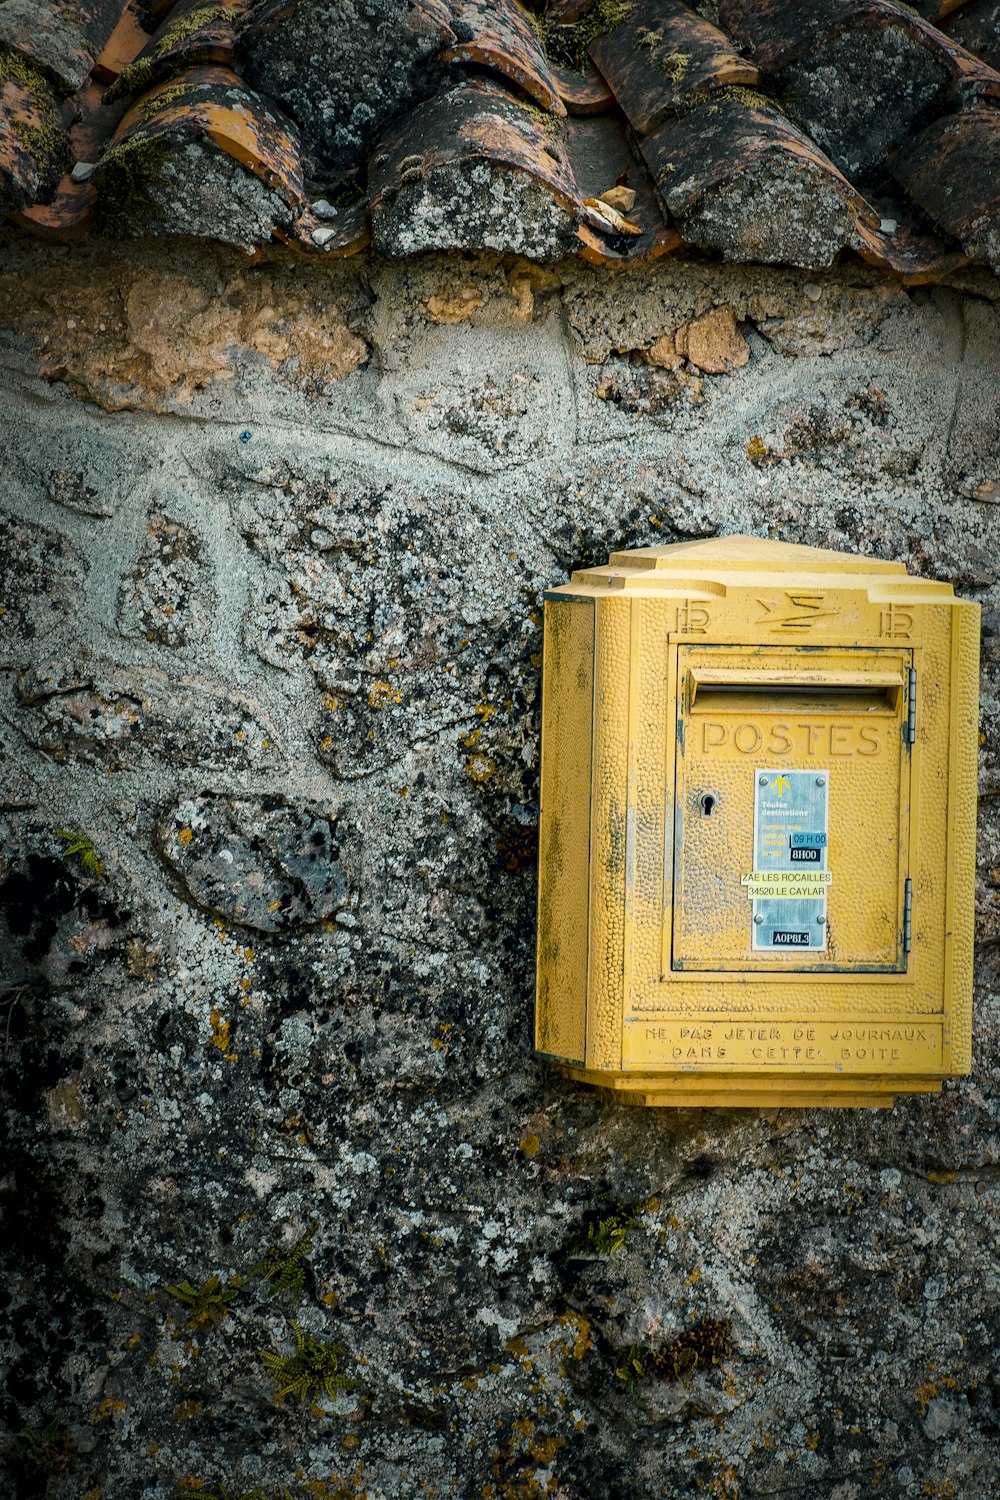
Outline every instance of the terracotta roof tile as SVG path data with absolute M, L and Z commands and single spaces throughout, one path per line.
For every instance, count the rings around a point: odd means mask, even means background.
M 871 265 L 891 272 L 907 285 L 919 285 L 939 281 L 969 264 L 969 257 L 962 251 L 951 248 L 936 236 L 921 233 L 908 226 L 897 224 L 891 233 L 873 229 L 859 221 L 855 227 L 856 242 L 855 247 L 861 259 Z
M 9 49 L 34 63 L 62 95 L 68 96 L 85 86 L 94 62 L 104 48 L 125 8 L 125 0 L 5 0 L 0 7 L 0 49 Z
M 148 40 L 148 34 L 140 24 L 136 13 L 130 4 L 123 10 L 118 22 L 111 33 L 103 49 L 98 56 L 91 71 L 92 79 L 101 84 L 110 84 L 116 79 L 124 67 L 136 57 Z
M 921 17 L 935 26 L 939 26 L 949 16 L 969 4 L 969 0 L 914 0 L 912 7 Z
M 220 3 L 206 4 L 204 0 L 180 0 L 151 37 L 143 37 L 144 44 L 118 75 L 107 91 L 108 103 L 119 97 L 144 91 L 188 68 L 206 64 L 232 65 L 237 25 L 245 9 L 245 0 L 224 0 Z
M 841 249 L 853 243 L 854 224 L 859 220 L 877 229 L 880 216 L 809 140 L 775 108 L 744 100 L 736 89 L 733 96 L 721 96 L 666 123 L 642 142 L 642 153 L 673 220 L 685 240 L 739 262 L 782 262 L 816 268 L 829 265 Z
M 677 0 L 636 0 L 625 22 L 590 46 L 591 54 L 634 129 L 641 135 L 651 132 L 670 115 L 686 107 L 692 97 L 724 85 L 753 85 L 759 83 L 759 69 L 736 52 L 725 35 Z
M 971 259 L 997 267 L 997 122 L 1000 117 L 1000 0 L 919 0 L 919 13 L 895 0 L 724 0 L 698 6 L 719 19 L 716 27 L 682 0 L 385 0 L 375 27 L 365 0 L 331 0 L 177 0 L 58 0 L 0 0 L 0 208 L 33 234 L 202 234 L 250 247 L 274 236 L 310 253 L 348 255 L 372 240 L 382 253 L 397 255 L 433 248 L 495 249 L 542 260 L 571 252 L 604 265 L 642 262 L 686 244 L 734 259 L 821 266 L 847 251 L 910 282 L 942 277 Z
M 72 108 L 60 104 L 52 86 L 39 70 L 16 54 L 0 52 L 0 207 L 7 211 L 29 206 L 37 197 L 52 194 L 69 161 L 71 152 L 67 127 L 72 117 Z
M 843 172 L 853 176 L 871 171 L 932 114 L 948 110 L 950 95 L 997 96 L 1000 76 L 897 0 L 746 0 L 721 0 L 720 13 L 723 24 L 744 46 L 778 88 L 785 91 L 796 118 Z
M 528 20 L 527 13 L 517 0 L 455 0 L 455 28 L 459 38 L 441 54 L 444 62 L 478 64 L 513 81 L 539 105 L 557 115 L 564 115 L 566 111 L 540 41 Z
M 395 0 L 384 4 L 375 24 L 371 9 L 357 0 L 339 0 L 335 8 L 326 0 L 265 0 L 253 9 L 237 41 L 236 67 L 251 86 L 274 101 L 300 128 L 311 174 L 334 182 L 347 173 L 360 171 L 373 139 L 404 112 L 434 95 L 454 79 L 453 69 L 439 61 L 440 52 L 459 39 L 440 0 Z
M 125 103 L 109 107 L 104 104 L 102 85 L 93 80 L 74 100 L 78 116 L 69 129 L 70 152 L 65 164 L 67 168 L 52 194 L 44 194 L 12 217 L 20 226 L 44 237 L 58 240 L 71 239 L 87 231 L 93 223 L 97 192 L 90 180 L 90 173 L 113 134 L 125 109 Z
M 380 140 L 370 160 L 370 201 L 373 245 L 385 254 L 399 256 L 430 249 L 470 248 L 509 251 L 544 259 L 571 251 L 576 232 L 574 214 L 582 205 L 565 150 L 555 132 L 503 89 L 491 83 L 477 81 L 458 86 L 417 109 Z
M 552 66 L 550 70 L 555 81 L 559 96 L 568 113 L 575 116 L 587 116 L 603 113 L 614 106 L 615 98 L 607 82 L 596 68 L 591 68 L 584 74 L 568 68 Z
M 1000 111 L 980 106 L 969 106 L 958 112 L 931 124 L 893 158 L 892 171 L 909 194 L 934 219 L 958 239 L 971 260 L 984 260 L 1000 275 Z M 983 162 L 992 163 L 995 170 L 984 174 Z
M 581 257 L 595 264 L 645 263 L 677 248 L 682 243 L 680 233 L 668 224 L 654 187 L 637 159 L 629 141 L 625 124 L 619 114 L 591 118 L 576 118 L 567 122 L 563 137 L 577 190 L 583 200 L 598 199 L 621 179 L 636 196 L 626 216 L 642 229 L 639 236 L 616 235 L 597 230 L 588 223 L 581 224 L 578 233 Z
M 981 0 L 978 4 L 963 8 L 938 22 L 951 38 L 994 69 L 1000 70 L 1000 0 Z
M 273 227 L 289 228 L 306 206 L 297 132 L 267 101 L 245 86 L 232 70 L 219 66 L 197 67 L 152 89 L 126 112 L 92 179 L 100 195 L 96 219 L 103 232 L 122 237 L 153 232 L 212 236 L 210 198 L 220 187 L 203 176 L 209 147 L 247 170 L 269 190 L 268 210 L 273 216 Z M 248 202 L 239 203 L 239 178 L 226 178 L 234 203 L 223 203 L 219 209 L 236 208 L 226 217 L 220 210 L 216 237 L 240 244 L 257 242 L 259 226 L 250 222 L 256 209 Z

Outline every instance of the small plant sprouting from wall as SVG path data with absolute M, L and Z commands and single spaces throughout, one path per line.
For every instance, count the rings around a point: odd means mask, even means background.
M 302 1297 L 305 1287 L 305 1275 L 317 1226 L 313 1225 L 289 1248 L 270 1246 L 262 1260 L 251 1267 L 247 1274 L 252 1278 L 258 1279 L 268 1287 L 268 1295 L 275 1296 L 290 1295 L 297 1299 Z
M 240 1284 L 236 1278 L 232 1278 L 226 1287 L 222 1286 L 221 1279 L 217 1274 L 212 1276 L 198 1288 L 186 1279 L 177 1285 L 168 1285 L 165 1290 L 190 1309 L 187 1318 L 188 1327 L 193 1330 L 211 1327 L 221 1323 L 228 1314 L 229 1306 L 238 1296 Z
M 353 1389 L 357 1383 L 343 1372 L 341 1366 L 347 1354 L 343 1344 L 324 1341 L 304 1332 L 298 1323 L 291 1322 L 295 1343 L 295 1354 L 285 1357 L 272 1351 L 260 1351 L 260 1357 L 276 1386 L 274 1401 L 279 1402 L 290 1396 L 296 1400 L 314 1402 L 323 1393 L 332 1399 L 341 1392 Z
M 613 1255 L 624 1247 L 629 1232 L 639 1217 L 657 1206 L 655 1199 L 639 1201 L 630 1205 L 616 1204 L 610 1205 L 607 1212 L 594 1211 L 585 1218 L 587 1249 L 599 1255 Z
M 36 1470 L 52 1474 L 69 1473 L 76 1467 L 77 1452 L 69 1436 L 63 1432 L 59 1419 L 53 1419 L 37 1434 L 30 1428 L 23 1429 L 20 1435 L 27 1445 L 25 1457 Z
M 64 847 L 62 851 L 63 857 L 75 859 L 84 872 L 98 878 L 104 874 L 104 864 L 98 856 L 92 840 L 85 833 L 64 829 L 57 829 L 56 834 L 63 841 Z
M 703 1317 L 669 1343 L 656 1349 L 634 1344 L 626 1349 L 615 1369 L 615 1376 L 625 1384 L 630 1394 L 637 1399 L 638 1382 L 644 1379 L 654 1379 L 666 1383 L 680 1382 L 685 1384 L 696 1371 L 710 1369 L 720 1364 L 735 1352 L 731 1320 Z
M 588 1226 L 588 1242 L 596 1253 L 602 1255 L 612 1255 L 624 1247 L 628 1232 L 634 1222 L 634 1216 L 618 1212 L 613 1212 Z

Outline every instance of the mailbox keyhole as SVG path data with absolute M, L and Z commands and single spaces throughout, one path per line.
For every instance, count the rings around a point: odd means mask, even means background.
M 715 809 L 717 801 L 717 797 L 715 793 L 711 792 L 701 794 L 700 801 L 701 812 L 703 817 L 711 817 Z

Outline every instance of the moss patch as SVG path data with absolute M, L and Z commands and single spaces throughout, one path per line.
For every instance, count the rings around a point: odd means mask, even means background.
M 234 17 L 231 8 L 225 5 L 216 4 L 195 9 L 172 26 L 168 30 L 156 44 L 154 49 L 157 56 L 162 55 L 189 38 L 204 28 L 222 20 Z
M 654 30 L 647 28 L 639 28 L 637 32 L 637 46 L 649 52 L 651 61 L 670 83 L 675 86 L 680 83 L 690 63 L 690 55 L 669 49 L 664 39 L 663 30 Z
M 150 190 L 150 185 L 162 179 L 164 167 L 170 156 L 170 144 L 162 137 L 144 137 L 134 136 L 113 147 L 102 159 L 92 179 L 100 194 L 95 214 L 97 231 L 105 237 L 112 239 L 132 239 L 147 233 L 159 212 L 159 207 Z
M 599 38 L 609 33 L 627 21 L 633 10 L 632 0 L 595 0 L 585 14 L 573 25 L 559 25 L 536 13 L 529 14 L 528 18 L 547 55 L 553 63 L 585 73 L 592 67 L 588 48 Z
M 139 58 L 122 69 L 118 76 L 104 93 L 102 103 L 109 104 L 129 95 L 140 93 L 151 87 L 156 80 L 153 63 L 150 58 Z
M 187 87 L 184 83 L 177 83 L 141 101 L 139 107 L 143 115 L 144 119 L 148 119 L 165 109 L 181 101 L 188 92 Z

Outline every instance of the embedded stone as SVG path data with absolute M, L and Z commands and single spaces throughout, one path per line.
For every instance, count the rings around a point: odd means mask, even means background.
M 737 328 L 732 307 L 720 307 L 713 309 L 698 319 L 679 329 L 676 338 L 677 351 L 704 373 L 713 374 L 728 373 L 747 364 L 750 358 L 750 347 Z
M 331 919 L 348 901 L 347 882 L 341 862 L 337 817 L 304 805 L 293 805 L 274 797 L 258 801 L 205 794 L 178 802 L 159 827 L 161 852 L 194 902 L 226 920 L 264 932 L 274 932 Z
M 97 518 L 107 518 L 113 514 L 113 507 L 108 496 L 91 483 L 82 469 L 54 468 L 48 471 L 45 483 L 49 498 L 56 504 L 69 510 Z
M 0 513 L 0 577 L 2 581 L 2 634 L 4 646 L 0 654 L 0 664 L 24 666 L 26 654 L 34 642 L 50 633 L 68 613 L 83 586 L 88 570 L 87 564 L 67 538 L 58 532 L 8 513 Z
M 184 645 L 194 636 L 203 638 L 208 628 L 212 604 L 211 592 L 204 583 L 205 568 L 200 543 L 189 527 L 158 512 L 148 516 L 144 540 L 139 554 L 119 593 L 118 629 L 126 636 L 144 636 L 147 640 L 170 646 Z
M 241 693 L 189 678 L 172 678 L 164 672 L 140 667 L 126 667 L 80 654 L 76 659 L 52 661 L 21 673 L 17 680 L 17 700 L 22 713 L 20 728 L 28 741 L 56 761 L 100 765 L 112 772 L 140 765 L 150 757 L 174 765 L 221 769 L 274 767 L 282 758 L 279 735 L 260 706 Z
M 853 238 L 857 222 L 876 228 L 879 216 L 833 165 L 777 109 L 738 98 L 725 98 L 702 105 L 662 125 L 642 142 L 642 154 L 656 182 L 664 204 L 684 239 L 733 261 L 782 263 L 811 268 L 826 267 Z

